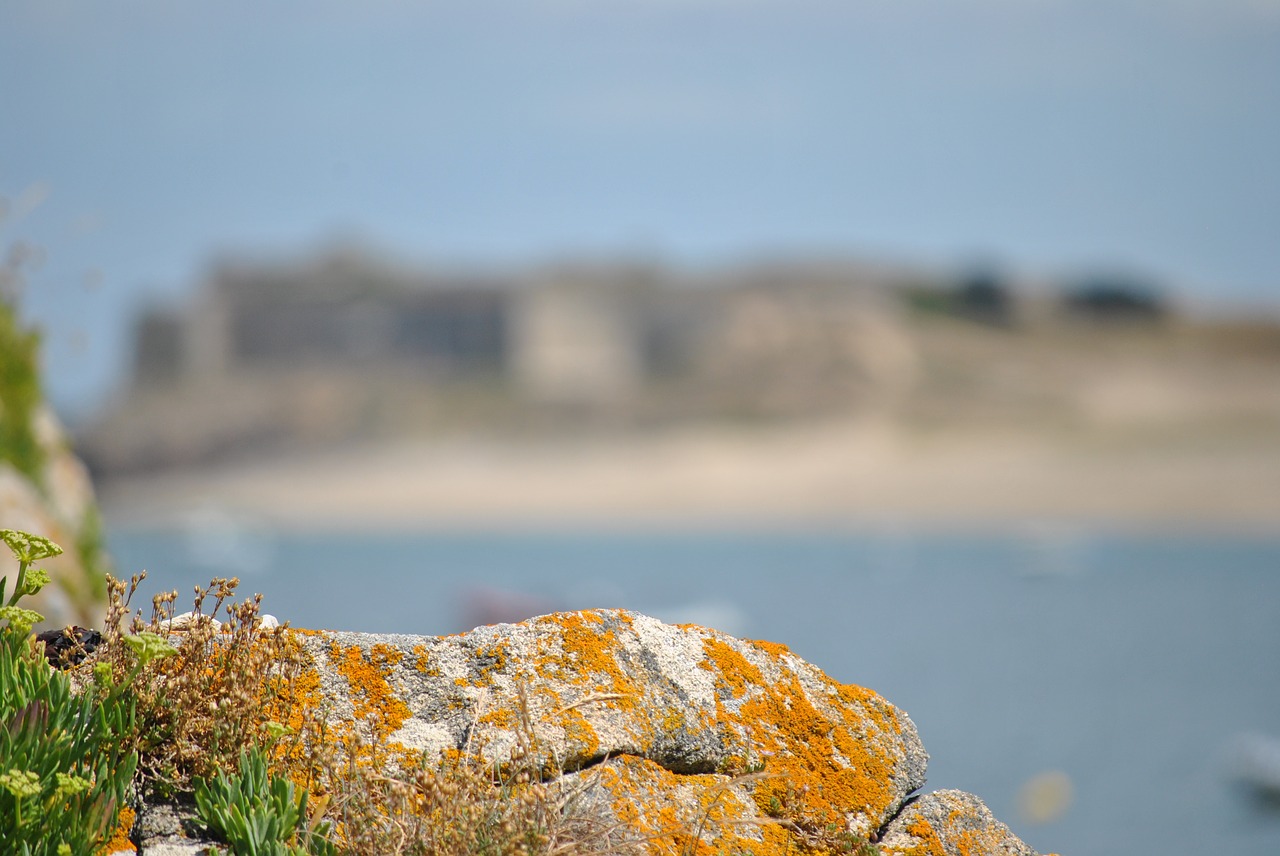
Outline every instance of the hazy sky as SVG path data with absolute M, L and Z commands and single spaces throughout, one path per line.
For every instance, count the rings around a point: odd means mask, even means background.
M 144 300 L 189 289 L 216 252 L 299 254 L 333 236 L 359 236 L 408 260 L 520 261 L 573 251 L 647 253 L 692 263 L 811 250 L 948 264 L 995 258 L 1018 270 L 1050 273 L 1108 267 L 1153 274 L 1194 299 L 1280 303 L 1280 0 L 955 0 L 945 3 L 904 0 L 647 0 L 396 2 L 81 2 L 8 0 L 0 5 L 0 193 L 7 201 L 0 246 L 25 238 L 42 246 L 48 258 L 32 276 L 25 308 L 46 327 L 50 390 L 64 410 L 83 409 L 108 390 L 125 358 L 128 319 Z

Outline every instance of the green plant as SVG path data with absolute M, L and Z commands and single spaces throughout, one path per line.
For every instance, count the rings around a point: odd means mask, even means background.
M 8 462 L 43 490 L 45 455 L 32 428 L 33 416 L 42 398 L 38 369 L 39 334 L 33 331 L 23 329 L 10 296 L 0 292 L 0 460 Z
M 48 577 L 30 564 L 62 552 L 53 542 L 21 532 L 0 529 L 0 536 L 20 562 L 13 593 L 0 615 L 9 622 L 0 631 L 0 851 L 17 856 L 92 853 L 110 831 L 129 790 L 138 758 L 131 749 L 134 709 L 131 701 L 114 686 L 75 694 L 68 676 L 51 669 L 29 634 L 40 614 L 16 606 L 19 598 L 38 591 Z M 8 583 L 0 579 L 0 600 Z
M 292 782 L 284 777 L 269 775 L 266 754 L 255 746 L 241 753 L 238 774 L 228 774 L 220 770 L 210 779 L 196 781 L 195 797 L 199 818 L 212 833 L 231 845 L 234 856 L 332 856 L 337 850 L 328 838 L 329 824 L 317 821 L 314 825 L 307 822 L 308 793 L 304 790 L 298 795 Z
M 17 530 L 3 529 L 0 533 L 0 539 L 7 545 L 19 564 L 13 592 L 6 606 L 13 608 L 22 597 L 36 593 L 50 581 L 46 572 L 30 568 L 35 562 L 62 554 L 62 548 L 48 539 Z M 0 579 L 0 603 L 3 603 L 8 580 L 7 576 Z M 33 623 L 44 619 L 40 616 L 25 626 L 27 631 Z M 10 614 L 0 614 L 0 617 L 8 618 L 14 624 Z M 21 619 L 14 627 L 22 625 Z

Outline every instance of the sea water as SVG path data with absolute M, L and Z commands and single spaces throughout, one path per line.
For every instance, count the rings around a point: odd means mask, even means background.
M 931 756 L 927 790 L 949 787 L 972 791 L 1036 850 L 1075 854 L 1280 853 L 1280 813 L 1231 779 L 1231 748 L 1242 733 L 1280 737 L 1280 538 L 1119 535 L 1050 527 L 997 535 L 923 532 L 903 528 L 868 532 L 540 533 L 286 533 L 259 526 L 229 525 L 198 530 L 112 530 L 109 541 L 121 576 L 148 569 L 146 595 L 170 588 L 185 594 L 212 575 L 239 575 L 244 593 L 264 593 L 264 610 L 301 627 L 426 634 L 456 633 L 480 621 L 562 609 L 623 606 L 674 622 L 695 621 L 741 636 L 782 642 L 838 680 L 871 687 L 911 715 Z M 1046 772 L 1061 785 L 1049 820 L 1028 815 L 1018 793 Z

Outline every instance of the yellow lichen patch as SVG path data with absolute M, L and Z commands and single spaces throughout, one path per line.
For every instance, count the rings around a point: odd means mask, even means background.
M 298 672 L 287 679 L 274 681 L 269 702 L 265 710 L 267 719 L 284 724 L 296 733 L 303 728 L 306 718 L 321 706 L 323 699 L 320 677 L 313 660 L 293 634 L 311 634 L 315 631 L 291 630 L 287 645 L 287 656 L 299 663 L 301 667 Z
M 101 856 L 130 852 L 137 852 L 129 837 L 136 819 L 135 811 L 127 806 L 120 808 L 117 817 L 117 824 L 112 835 L 96 852 Z
M 752 853 L 758 856 L 780 856 L 801 852 L 797 842 L 784 826 L 757 815 L 753 807 L 742 799 L 736 782 L 717 775 L 681 775 L 670 772 L 654 762 L 626 755 L 598 769 L 599 783 L 611 794 L 613 812 L 632 834 L 644 842 L 648 851 L 654 854 L 689 856 L 713 856 L 724 853 Z
M 418 644 L 412 647 L 412 652 L 415 656 L 414 669 L 420 673 L 432 677 L 437 677 L 441 674 L 438 669 L 429 665 L 429 652 L 424 644 Z
M 518 717 L 515 711 L 509 707 L 499 707 L 488 711 L 477 718 L 477 724 L 487 725 L 505 729 L 512 728 L 518 724 Z
M 829 684 L 834 687 L 839 697 L 847 704 L 860 706 L 863 710 L 884 733 L 902 734 L 902 722 L 886 701 L 875 692 L 860 686 L 848 684 L 837 684 L 833 681 Z
M 594 729 L 579 708 L 589 706 L 627 712 L 631 715 L 625 727 L 629 736 L 641 746 L 651 746 L 656 729 L 654 712 L 643 705 L 642 691 L 617 658 L 622 646 L 614 629 L 609 627 L 604 616 L 597 610 L 544 616 L 535 620 L 538 625 L 554 627 L 554 633 L 540 634 L 538 655 L 533 665 L 539 676 L 590 690 L 570 703 L 552 709 L 553 717 L 559 719 L 567 738 L 588 749 L 591 758 L 599 751 Z M 630 617 L 620 614 L 614 617 L 624 625 L 630 626 Z M 670 722 L 671 715 L 663 714 L 663 722 Z
M 360 722 L 372 719 L 378 738 L 383 738 L 396 731 L 411 715 L 411 711 L 395 694 L 388 681 L 391 670 L 403 657 L 403 653 L 389 645 L 376 644 L 366 653 L 358 646 L 341 647 L 333 642 L 330 647 L 330 658 L 338 672 L 346 678 L 350 687 L 355 721 Z
M 289 629 L 287 658 L 297 665 L 297 670 L 286 679 L 277 680 L 265 711 L 265 719 L 287 726 L 286 736 L 272 744 L 272 772 L 281 772 L 293 781 L 296 786 L 310 790 L 318 797 L 323 793 L 323 785 L 318 781 L 317 752 L 323 752 L 323 747 L 309 745 L 309 741 L 321 740 L 326 733 L 322 720 L 325 703 L 320 674 L 312 657 L 301 643 L 301 637 L 324 635 L 316 631 Z
M 776 678 L 766 680 L 759 669 L 731 645 L 713 638 L 703 640 L 707 658 L 702 664 L 716 675 L 717 686 L 735 699 L 743 699 L 735 712 L 717 697 L 717 715 L 723 730 L 746 742 L 746 754 L 766 758 L 766 771 L 775 775 L 757 784 L 753 794 L 762 813 L 786 817 L 806 827 L 824 828 L 833 824 L 843 828 L 850 813 L 861 813 L 878 822 L 896 798 L 890 779 L 895 763 L 859 718 L 859 712 L 872 708 L 865 704 L 850 708 L 836 707 L 832 714 L 823 714 L 813 706 L 794 672 L 783 667 Z M 785 653 L 773 647 L 756 649 L 775 659 Z M 862 700 L 857 688 L 850 693 Z
M 782 656 L 791 654 L 789 647 L 785 644 L 761 640 L 751 640 L 750 644 L 759 649 L 766 652 L 774 659 L 778 659 Z
M 559 631 L 561 651 L 559 657 L 544 651 L 542 661 L 538 665 L 555 677 L 580 685 L 605 679 L 608 691 L 623 696 L 625 701 L 634 703 L 635 685 L 620 667 L 616 659 L 617 637 L 614 631 L 605 627 L 603 615 L 593 611 L 548 615 L 537 620 L 540 624 L 554 624 Z M 627 621 L 626 616 L 618 616 L 622 620 Z
M 704 668 L 717 674 L 717 683 L 727 687 L 735 699 L 741 698 L 750 686 L 764 686 L 766 682 L 758 669 L 729 644 L 714 638 L 705 638 L 704 643 L 704 651 L 707 657 L 699 664 Z
M 669 734 L 674 733 L 682 729 L 686 726 L 686 718 L 683 711 L 673 708 L 668 708 L 663 711 L 661 722 L 661 726 L 663 733 Z
M 906 825 L 907 832 L 919 841 L 924 853 L 930 856 L 946 856 L 946 850 L 942 841 L 937 832 L 925 818 L 921 817 Z
M 948 817 L 947 839 L 952 844 L 952 851 L 962 856 L 984 856 L 998 851 L 1007 838 L 1004 834 L 988 826 L 979 828 L 962 828 L 961 823 L 965 812 L 956 809 Z M 958 833 L 952 830 L 959 829 Z
M 267 709 L 268 719 L 286 726 L 292 734 L 301 734 L 324 702 L 319 674 L 313 667 L 299 673 L 290 681 L 280 686 Z
M 600 744 L 595 729 L 578 708 L 571 708 L 563 712 L 564 721 L 563 725 L 567 747 L 575 756 L 586 758 L 596 758 L 600 753 Z

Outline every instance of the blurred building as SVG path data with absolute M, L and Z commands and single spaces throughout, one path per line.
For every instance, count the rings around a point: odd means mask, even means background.
M 200 460 L 250 446 L 388 436 L 456 429 L 527 430 L 595 425 L 614 427 L 703 418 L 768 419 L 843 410 L 902 386 L 912 372 L 910 349 L 895 328 L 889 273 L 851 264 L 775 264 L 691 273 L 643 263 L 565 263 L 500 274 L 409 269 L 359 252 L 339 251 L 293 263 L 223 263 L 215 267 L 187 306 L 150 309 L 136 323 L 132 378 L 112 409 L 83 437 L 89 458 L 106 471 Z
M 270 371 L 366 366 L 371 370 L 403 367 L 441 375 L 460 376 L 503 372 L 507 356 L 510 283 L 456 276 L 434 277 L 409 274 L 348 253 L 338 253 L 311 264 L 296 266 L 220 265 L 188 311 L 161 310 L 144 313 L 136 327 L 134 374 L 136 384 L 159 385 L 195 379 Z
M 216 268 L 192 305 L 183 310 L 155 309 L 142 314 L 135 327 L 133 389 L 175 387 L 198 382 L 320 372 L 365 375 L 411 373 L 423 383 L 494 379 L 522 398 L 553 402 L 612 402 L 632 396 L 652 382 L 684 377 L 757 378 L 765 365 L 787 373 L 805 364 L 844 370 L 867 361 L 861 344 L 868 320 L 885 314 L 883 294 L 866 271 L 853 268 L 762 267 L 693 277 L 646 265 L 561 265 L 504 277 L 416 272 L 389 267 L 359 254 L 338 253 L 302 265 L 225 264 Z
M 1177 314 L 1151 289 L 1139 289 L 1129 280 L 1095 277 L 1075 289 L 1057 290 L 979 270 L 958 276 L 836 262 L 761 263 L 696 271 L 636 262 L 564 263 L 503 272 L 409 268 L 358 252 L 336 251 L 290 263 L 234 262 L 215 266 L 187 304 L 148 311 L 136 323 L 132 375 L 106 412 L 79 431 L 79 448 L 98 475 L 219 461 L 230 456 L 300 450 L 334 444 L 458 436 L 511 440 L 582 433 L 635 433 L 688 425 L 772 426 L 803 420 L 861 420 L 930 437 L 965 431 L 1111 437 L 1117 430 L 1215 437 L 1274 426 L 1280 407 L 1275 392 L 1276 324 L 1197 321 Z

